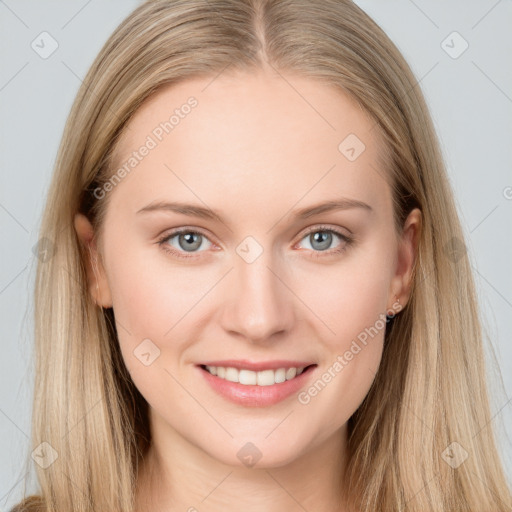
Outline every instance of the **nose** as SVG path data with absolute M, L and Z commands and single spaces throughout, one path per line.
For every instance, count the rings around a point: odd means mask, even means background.
M 252 263 L 248 263 L 241 258 L 236 257 L 234 270 L 230 274 L 230 282 L 225 285 L 229 295 L 224 302 L 224 308 L 221 321 L 223 328 L 232 335 L 237 335 L 251 342 L 260 343 L 270 340 L 291 330 L 295 318 L 294 313 L 294 295 L 286 285 L 284 272 L 274 269 L 270 258 L 265 255 L 271 251 L 264 251 L 262 255 Z

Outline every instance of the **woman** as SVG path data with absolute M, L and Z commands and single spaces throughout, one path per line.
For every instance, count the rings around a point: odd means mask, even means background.
M 348 1 L 157 1 L 145 2 L 125 20 L 106 43 L 81 87 L 66 127 L 42 223 L 41 236 L 51 241 L 55 253 L 38 267 L 36 287 L 36 388 L 33 419 L 34 456 L 41 492 L 15 507 L 16 511 L 284 510 L 354 511 L 506 511 L 512 506 L 491 427 L 484 372 L 481 332 L 474 286 L 458 217 L 428 110 L 413 74 L 392 42 L 359 7 Z

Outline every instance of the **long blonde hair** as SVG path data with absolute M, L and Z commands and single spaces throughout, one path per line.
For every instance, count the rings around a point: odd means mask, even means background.
M 45 442 L 44 448 L 58 457 L 47 468 L 35 465 L 41 494 L 26 498 L 14 511 L 132 512 L 139 465 L 150 443 L 147 403 L 135 387 L 121 357 L 112 310 L 96 307 L 88 292 L 84 251 L 73 228 L 73 216 L 79 211 L 87 215 L 100 235 L 108 199 L 98 200 L 92 191 L 106 183 L 115 171 L 110 157 L 130 117 L 157 88 L 193 77 L 214 77 L 227 68 L 252 71 L 267 61 L 277 72 L 293 72 L 335 85 L 351 95 L 371 117 L 387 144 L 387 173 L 393 192 L 397 231 L 413 206 L 422 209 L 422 230 L 410 303 L 388 326 L 382 361 L 370 392 L 349 422 L 349 460 L 346 476 L 354 507 L 363 512 L 383 510 L 488 512 L 511 510 L 512 500 L 494 440 L 483 359 L 482 329 L 468 254 L 462 249 L 464 237 L 431 118 L 417 80 L 397 48 L 377 25 L 351 0 L 152 0 L 144 3 L 126 18 L 106 42 L 83 81 L 66 124 L 41 224 L 41 238 L 48 239 L 53 253 L 38 262 L 35 291 L 35 385 L 32 426 L 32 449 Z M 457 467 L 449 462 L 454 456 L 467 459 Z

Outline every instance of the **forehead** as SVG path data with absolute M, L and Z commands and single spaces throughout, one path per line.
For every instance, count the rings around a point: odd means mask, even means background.
M 135 209 L 151 200 L 184 198 L 211 200 L 219 207 L 218 196 L 249 206 L 263 208 L 271 201 L 278 200 L 290 206 L 304 198 L 305 204 L 342 195 L 376 203 L 387 201 L 385 171 L 381 162 L 382 142 L 373 120 L 350 96 L 339 89 L 315 79 L 288 74 L 279 74 L 260 71 L 227 73 L 214 77 L 191 79 L 161 89 L 147 100 L 131 119 L 114 152 L 114 171 L 124 166 L 129 171 L 113 192 L 112 200 L 129 200 Z

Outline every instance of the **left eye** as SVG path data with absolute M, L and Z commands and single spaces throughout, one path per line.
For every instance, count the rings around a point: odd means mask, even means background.
M 307 240 L 310 244 L 310 248 L 316 252 L 323 252 L 329 249 L 335 237 L 336 237 L 346 243 L 344 244 L 333 251 L 329 251 L 329 253 L 342 251 L 345 247 L 351 241 L 349 237 L 333 229 L 318 228 L 306 234 L 303 240 Z

